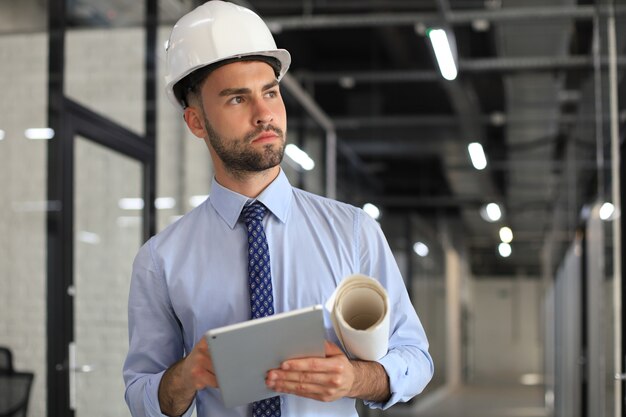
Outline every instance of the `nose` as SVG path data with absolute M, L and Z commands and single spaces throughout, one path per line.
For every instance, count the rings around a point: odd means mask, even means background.
M 272 122 L 274 118 L 273 112 L 266 102 L 262 99 L 256 100 L 254 119 L 254 123 L 256 126 L 268 124 Z

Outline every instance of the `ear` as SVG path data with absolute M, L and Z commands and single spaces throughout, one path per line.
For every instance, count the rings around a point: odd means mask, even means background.
M 207 135 L 207 133 L 204 124 L 204 118 L 201 110 L 196 106 L 189 106 L 185 108 L 183 116 L 186 123 L 192 134 L 199 138 L 204 139 Z

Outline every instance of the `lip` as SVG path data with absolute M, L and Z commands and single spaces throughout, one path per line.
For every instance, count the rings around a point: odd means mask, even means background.
M 274 140 L 278 138 L 277 134 L 273 132 L 264 132 L 255 138 L 252 142 L 254 143 L 265 142 Z

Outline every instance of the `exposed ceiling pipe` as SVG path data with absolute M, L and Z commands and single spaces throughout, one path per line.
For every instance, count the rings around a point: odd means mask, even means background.
M 587 55 L 575 55 L 573 56 L 536 56 L 469 59 L 459 59 L 458 64 L 460 73 L 468 73 L 532 71 L 577 70 L 592 70 L 594 66 L 594 58 Z M 301 71 L 297 72 L 296 76 L 299 80 L 320 83 L 337 83 L 348 78 L 356 83 L 374 82 L 378 83 L 411 82 L 428 82 L 437 81 L 440 77 L 438 72 L 434 70 L 402 70 L 392 71 L 335 71 L 327 72 L 319 71 L 315 72 Z M 626 68 L 626 55 L 616 56 L 616 66 Z M 603 56 L 599 58 L 601 67 L 608 67 L 609 57 Z
M 440 13 L 412 13 L 408 12 L 329 15 L 304 15 L 281 17 L 270 17 L 266 20 L 272 31 L 276 32 L 292 30 L 306 30 L 336 28 L 344 28 L 414 25 L 418 22 L 430 24 L 428 25 L 446 23 L 453 25 L 460 25 L 469 24 L 478 19 L 485 20 L 492 22 L 546 19 L 555 20 L 570 19 L 591 20 L 598 12 L 602 15 L 608 15 L 608 8 L 583 5 L 561 7 L 557 6 L 525 7 L 497 9 L 451 11 L 447 12 L 447 20 L 444 21 Z M 626 15 L 626 6 L 615 6 L 615 15 Z

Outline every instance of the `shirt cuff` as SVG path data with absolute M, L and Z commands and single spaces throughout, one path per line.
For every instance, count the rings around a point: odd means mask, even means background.
M 163 375 L 165 371 L 160 372 L 160 373 L 149 376 L 145 384 L 145 390 L 144 405 L 147 417 L 169 417 L 161 412 L 158 395 L 159 386 Z M 190 417 L 195 407 L 195 398 L 194 400 L 186 412 L 181 416 L 186 417 Z
M 364 404 L 371 408 L 386 410 L 387 409 L 401 400 L 406 390 L 409 378 L 409 368 L 407 363 L 398 352 L 392 351 L 376 362 L 381 364 L 387 373 L 389 380 L 389 387 L 391 395 L 387 402 L 364 401 Z

